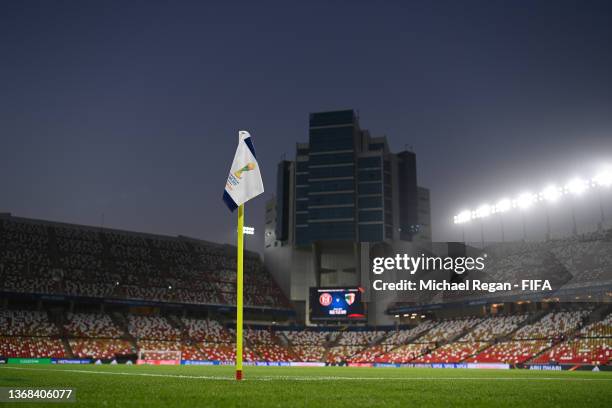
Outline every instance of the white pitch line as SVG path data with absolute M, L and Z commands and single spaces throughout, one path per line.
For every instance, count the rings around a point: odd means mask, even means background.
M 498 381 L 533 381 L 531 380 L 543 381 L 612 381 L 612 378 L 578 378 L 556 377 L 355 377 L 333 376 L 253 376 L 244 379 L 250 381 L 271 381 L 275 380 L 316 381 L 344 380 L 353 381 L 427 381 L 459 381 L 463 380 Z M 0 370 L 11 370 L 44 371 L 90 374 L 153 377 L 195 379 L 230 381 L 235 381 L 234 377 L 185 375 L 179 374 L 161 374 L 147 373 L 125 372 L 99 371 L 71 369 L 56 369 L 42 368 L 20 367 L 11 367 L 3 366 Z
M 79 373 L 91 374 L 112 375 L 137 376 L 153 377 L 176 378 L 200 379 L 217 380 L 235 380 L 229 377 L 209 376 L 196 376 L 192 375 L 170 374 L 139 373 L 122 372 L 100 371 L 70 369 L 53 369 L 41 368 L 19 367 L 5 367 L 0 368 L 0 370 L 8 369 L 17 370 L 42 371 L 62 372 Z

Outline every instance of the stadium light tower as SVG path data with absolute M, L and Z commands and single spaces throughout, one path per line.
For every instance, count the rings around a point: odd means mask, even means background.
M 525 212 L 533 205 L 536 200 L 536 198 L 532 193 L 526 192 L 518 196 L 516 200 L 514 201 L 513 206 L 515 206 L 522 210 L 521 212 L 522 218 L 523 235 L 523 239 L 525 242 L 527 237 L 526 226 L 526 219 Z
M 598 195 L 600 211 L 600 219 L 599 230 L 602 231 L 604 227 L 605 221 L 605 214 L 602 197 L 602 188 L 610 188 L 612 185 L 612 166 L 600 170 L 600 172 L 596 174 L 592 181 L 593 185 L 599 187 L 597 191 Z
M 549 185 L 540 193 L 540 197 L 547 202 L 548 205 L 545 206 L 546 218 L 547 230 L 546 239 L 549 240 L 551 239 L 551 229 L 549 209 L 549 205 L 558 201 L 562 195 L 562 190 L 555 185 Z
M 465 223 L 471 221 L 472 217 L 472 212 L 468 210 L 464 210 L 454 217 L 454 223 L 457 224 L 461 224 L 462 228 L 462 237 L 464 244 L 466 243 L 465 230 Z
M 484 250 L 485 245 L 484 228 L 484 219 L 490 216 L 493 210 L 491 206 L 487 204 L 482 204 L 476 211 L 476 217 L 480 219 L 481 235 L 481 245 Z
M 512 208 L 512 203 L 510 199 L 505 198 L 498 201 L 499 202 L 495 205 L 494 212 L 498 215 L 500 223 L 501 231 L 502 242 L 505 242 L 505 233 L 504 228 L 503 213 L 504 213 L 508 211 Z
M 549 211 L 550 205 L 565 198 L 570 201 L 574 235 L 578 233 L 576 216 L 575 199 L 593 189 L 597 189 L 600 208 L 600 217 L 599 230 L 603 229 L 606 218 L 602 195 L 604 189 L 612 188 L 612 165 L 607 164 L 590 179 L 584 179 L 580 177 L 573 178 L 561 187 L 552 184 L 543 189 L 540 193 L 536 194 L 525 192 L 513 199 L 501 199 L 495 206 L 482 205 L 475 210 L 465 210 L 454 217 L 454 224 L 462 224 L 478 218 L 481 222 L 481 239 L 484 247 L 484 219 L 494 214 L 498 215 L 501 227 L 502 243 L 505 239 L 503 213 L 515 209 L 521 210 L 523 229 L 523 240 L 527 239 L 526 222 L 526 211 L 536 203 L 545 204 L 546 216 L 547 239 L 551 239 L 551 224 Z M 465 226 L 462 225 L 464 241 L 465 243 Z
M 575 208 L 575 197 L 582 195 L 589 187 L 589 185 L 587 181 L 577 177 L 572 179 L 565 185 L 565 190 L 574 197 L 571 200 L 571 211 L 573 226 L 573 234 L 576 235 L 578 234 Z

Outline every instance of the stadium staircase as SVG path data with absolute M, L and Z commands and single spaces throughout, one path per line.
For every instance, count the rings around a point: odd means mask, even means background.
M 117 327 L 124 333 L 121 338 L 128 341 L 133 348 L 137 350 L 137 342 L 135 338 L 131 335 L 128 329 L 128 322 L 126 318 L 122 313 L 117 312 L 113 312 L 108 314 L 115 325 Z
M 116 271 L 117 268 L 114 257 L 111 255 L 109 242 L 108 242 L 104 233 L 98 232 L 97 236 L 99 241 L 102 245 L 102 257 L 101 257 L 103 264 L 103 269 L 107 271 Z
M 51 264 L 55 268 L 60 268 L 61 266 L 58 246 L 57 243 L 57 238 L 56 233 L 54 228 L 49 226 L 47 227 L 48 243 L 48 250 L 49 256 L 51 260 Z
M 525 364 L 529 364 L 539 357 L 545 354 L 560 344 L 577 337 L 581 329 L 592 322 L 591 317 L 595 315 L 595 310 L 587 316 L 577 325 L 575 329 L 565 334 L 562 339 L 557 341 L 553 340 L 550 347 L 545 348 L 545 349 L 538 353 L 533 355 L 531 358 L 525 361 Z M 602 319 L 596 319 L 592 321 L 597 321 Z
M 61 341 L 64 347 L 66 356 L 68 358 L 75 358 L 74 352 L 73 351 L 67 338 L 62 336 L 61 339 Z
M 473 326 L 465 329 L 457 334 L 457 335 L 449 337 L 448 339 L 437 343 L 438 347 L 444 345 L 455 342 L 475 329 L 479 324 L 476 324 Z
M 49 321 L 53 323 L 56 327 L 58 331 L 60 339 L 64 348 L 65 356 L 68 358 L 74 358 L 74 353 L 69 343 L 68 338 L 69 337 L 64 325 L 67 321 L 66 317 L 64 313 L 61 309 L 47 309 L 47 314 Z
M 291 341 L 282 333 L 276 332 L 274 332 L 274 336 L 277 340 L 279 344 L 280 345 L 288 351 L 290 355 L 294 356 L 298 356 Z
M 153 263 L 159 270 L 165 272 L 163 273 L 168 273 L 169 271 L 167 266 L 163 260 L 159 250 L 159 248 L 152 244 L 150 240 L 146 239 L 147 246 L 150 251 L 150 254 L 153 261 Z
M 166 315 L 168 316 L 164 316 L 171 325 L 181 331 L 181 339 L 185 341 L 186 340 L 190 340 L 188 329 L 177 315 Z

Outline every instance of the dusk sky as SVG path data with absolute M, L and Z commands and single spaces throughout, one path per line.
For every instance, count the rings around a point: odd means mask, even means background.
M 256 226 L 258 235 L 247 238 L 247 247 L 258 250 L 263 247 L 264 203 L 275 192 L 276 164 L 281 157 L 294 158 L 295 143 L 308 141 L 308 112 L 353 108 L 359 111 L 361 125 L 375 135 L 387 135 L 393 152 L 412 146 L 418 157 L 419 184 L 431 189 L 434 240 L 460 239 L 451 217 L 459 210 L 529 188 L 538 189 L 550 181 L 562 182 L 575 175 L 590 177 L 600 163 L 612 163 L 612 1 L 304 1 L 300 2 L 112 1 L 4 1 L 0 2 L 0 211 L 20 216 L 92 225 L 103 224 L 108 227 L 173 235 L 179 234 L 221 242 L 234 242 L 235 217 L 220 199 L 241 128 L 252 133 L 267 192 L 246 206 L 246 224 Z

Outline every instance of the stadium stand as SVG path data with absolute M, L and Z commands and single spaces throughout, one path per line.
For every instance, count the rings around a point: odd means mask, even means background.
M 159 316 L 144 316 L 130 315 L 128 318 L 128 331 L 135 339 L 160 340 L 179 340 L 181 337 L 181 331 L 170 324 L 166 318 Z
M 481 363 L 501 363 L 514 364 L 523 363 L 550 347 L 553 341 L 547 340 L 524 340 L 522 341 L 509 341 L 496 344 L 474 356 L 467 359 L 466 362 Z
M 375 362 L 392 363 L 407 363 L 435 348 L 435 343 L 415 343 L 403 345 L 394 348 L 375 358 Z
M 80 358 L 107 359 L 112 359 L 118 356 L 134 354 L 137 352 L 134 348 L 128 341 L 120 339 L 70 339 L 69 342 L 70 347 L 75 357 Z
M 468 317 L 470 318 L 455 319 L 444 321 L 429 330 L 428 332 L 418 339 L 418 342 L 423 343 L 437 343 L 450 340 L 476 325 L 482 321 L 482 319 L 473 317 Z
M 67 313 L 68 322 L 63 326 L 68 336 L 88 338 L 119 338 L 125 334 L 116 326 L 108 315 L 100 313 Z
M 524 322 L 527 319 L 528 315 L 514 315 L 510 316 L 503 316 L 487 318 L 479 324 L 471 331 L 461 338 L 460 341 L 491 341 L 509 334 L 518 328 L 520 324 Z
M 589 310 L 576 310 L 572 311 L 553 312 L 548 314 L 538 321 L 533 324 L 522 327 L 513 336 L 514 340 L 529 339 L 559 339 L 573 331 L 581 324 L 583 320 L 590 312 Z
M 461 362 L 467 358 L 478 353 L 481 350 L 488 347 L 489 343 L 479 342 L 454 342 L 442 346 L 427 354 L 418 357 L 411 361 L 418 363 L 456 363 Z
M 226 246 L 184 238 L 174 238 L 53 223 L 48 223 L 9 217 L 0 219 L 0 289 L 7 292 L 53 294 L 99 298 L 138 299 L 150 301 L 207 304 L 235 304 L 235 254 Z M 245 305 L 250 306 L 289 309 L 288 303 L 256 254 L 247 252 L 245 256 Z
M 0 289 L 2 293 L 27 299 L 22 304 L 4 301 L 0 308 L 0 356 L 111 359 L 136 355 L 143 350 L 163 356 L 168 352 L 180 352 L 183 359 L 222 361 L 233 361 L 235 350 L 235 324 L 227 311 L 235 302 L 235 255 L 230 247 L 181 237 L 177 238 L 13 218 L 0 216 Z M 333 330 L 313 327 L 248 325 L 245 329 L 244 361 L 297 361 L 336 364 L 373 363 L 455 363 L 460 362 L 526 364 L 609 364 L 612 351 L 612 316 L 604 306 L 569 304 L 557 307 L 542 306 L 546 312 L 533 308 L 510 314 L 483 317 L 481 312 L 476 316 L 441 318 L 433 314 L 412 327 L 378 329 L 335 326 Z M 490 275 L 498 278 L 523 276 L 526 272 L 554 276 L 565 285 L 582 285 L 608 278 L 612 269 L 612 233 L 607 231 L 542 243 L 511 243 L 488 248 L 492 261 L 488 264 Z M 256 313 L 290 311 L 290 306 L 256 254 L 245 253 L 245 302 Z M 60 299 L 58 304 L 45 303 L 42 299 Z M 441 301 L 457 298 L 441 296 Z

